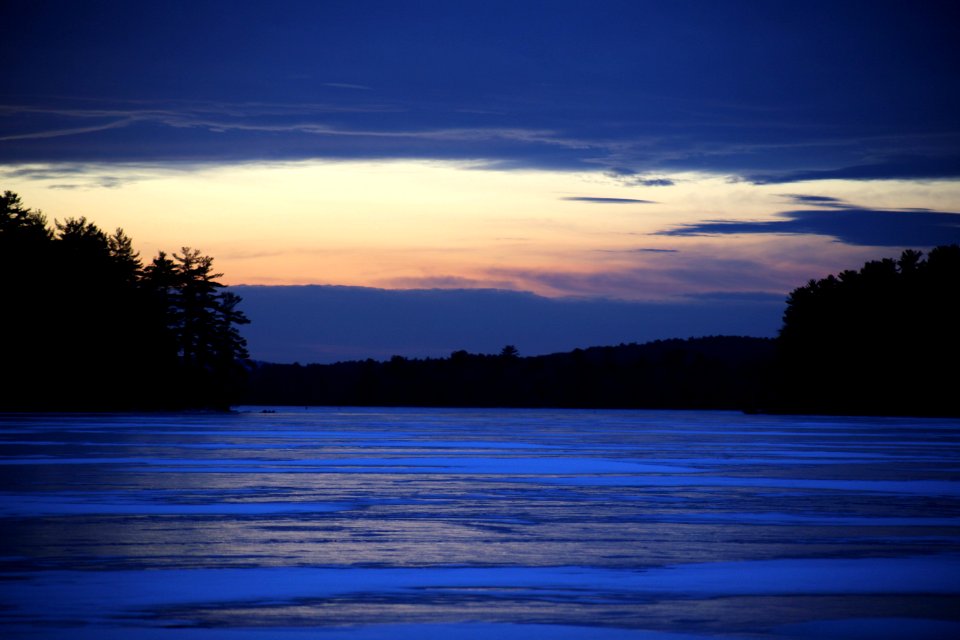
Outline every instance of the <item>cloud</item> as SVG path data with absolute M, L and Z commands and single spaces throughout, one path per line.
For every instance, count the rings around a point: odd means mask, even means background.
M 679 253 L 679 250 L 675 249 L 653 248 L 626 248 L 624 249 L 594 249 L 595 252 L 608 253 L 665 253 L 670 254 L 675 253 Z
M 673 172 L 694 171 L 743 175 L 767 184 L 861 173 L 860 179 L 956 176 L 956 170 L 941 166 L 957 149 L 959 90 L 951 61 L 956 58 L 955 10 L 950 2 L 926 3 L 921 11 L 901 3 L 875 3 L 868 12 L 833 2 L 813 11 L 791 6 L 760 12 L 748 1 L 690 11 L 685 3 L 618 2 L 616 11 L 584 13 L 576 2 L 550 3 L 550 12 L 533 11 L 524 3 L 498 3 L 496 10 L 477 11 L 472 2 L 421 3 L 372 11 L 357 3 L 299 3 L 290 11 L 219 11 L 205 3 L 171 12 L 160 3 L 110 2 L 110 10 L 93 20 L 84 3 L 14 3 L 15 28 L 0 41 L 0 59 L 5 61 L 0 113 L 0 161 L 263 160 L 412 158 L 486 162 L 489 167 L 611 171 L 622 184 L 642 188 L 671 187 Z M 912 154 L 914 162 L 889 160 L 897 154 Z M 689 30 L 697 32 L 698 47 L 689 47 Z
M 841 208 L 850 206 L 844 200 L 834 197 L 815 195 L 791 194 L 782 194 L 796 204 L 817 206 L 824 207 L 837 207 Z
M 664 177 L 644 176 L 632 169 L 621 167 L 614 167 L 607 170 L 605 174 L 609 177 L 614 179 L 620 183 L 629 186 L 665 187 L 676 185 L 673 180 Z
M 53 162 L 245 161 L 263 159 L 267 147 L 270 159 L 291 160 L 311 158 L 354 159 L 424 158 L 469 161 L 484 168 L 500 169 L 553 166 L 566 169 L 592 167 L 592 158 L 609 154 L 609 143 L 548 128 L 529 126 L 504 126 L 500 117 L 491 116 L 478 123 L 446 112 L 439 118 L 409 113 L 403 105 L 358 103 L 328 104 L 216 103 L 173 101 L 148 105 L 119 103 L 113 108 L 83 105 L 53 108 L 27 105 L 0 105 L 0 124 L 13 123 L 0 129 L 0 163 Z
M 799 140 L 740 142 L 757 122 L 719 128 L 700 124 L 681 126 L 687 115 L 665 127 L 630 126 L 627 133 L 613 133 L 593 124 L 583 112 L 581 122 L 553 116 L 536 117 L 495 104 L 468 109 L 464 105 L 423 103 L 389 97 L 372 102 L 361 85 L 338 85 L 337 100 L 281 102 L 233 101 L 218 102 L 189 99 L 138 101 L 57 98 L 48 104 L 0 104 L 0 162 L 105 161 L 244 161 L 262 159 L 267 148 L 272 159 L 291 160 L 310 158 L 353 159 L 423 158 L 468 161 L 489 169 L 522 169 L 601 170 L 621 185 L 632 187 L 670 187 L 676 182 L 662 175 L 663 171 L 700 170 L 746 175 L 741 180 L 761 185 L 833 178 L 872 179 L 894 178 L 927 179 L 960 176 L 960 158 L 945 155 L 944 149 L 955 149 L 956 137 L 904 134 L 894 139 L 851 137 L 811 140 L 808 135 Z M 917 154 L 908 158 L 815 171 L 790 171 L 792 155 L 834 166 L 903 147 Z M 787 166 L 783 172 L 749 173 L 758 166 Z M 678 129 L 697 131 L 697 135 L 675 133 Z
M 665 178 L 639 178 L 633 183 L 641 186 L 656 187 L 674 186 L 676 184 L 673 180 Z
M 392 288 L 415 289 L 484 289 L 497 288 L 510 289 L 515 288 L 516 283 L 508 280 L 480 280 L 459 276 L 444 275 L 440 276 L 398 277 L 381 281 L 384 286 Z
M 577 197 L 564 197 L 563 200 L 570 201 L 585 202 L 605 204 L 654 204 L 654 201 L 640 199 L 605 197 L 595 197 L 579 196 Z
M 701 222 L 659 232 L 658 235 L 679 236 L 692 236 L 742 234 L 808 234 L 829 236 L 848 245 L 904 247 L 926 247 L 960 242 L 960 213 L 931 211 L 901 210 L 872 210 L 851 207 L 826 210 L 805 210 L 784 212 L 777 214 L 780 219 L 769 221 L 732 221 L 718 220 Z
M 221 258 L 233 260 L 255 260 L 265 258 L 270 258 L 282 256 L 288 256 L 295 253 L 304 253 L 303 251 L 293 250 L 233 250 L 220 253 Z
M 780 304 L 785 302 L 787 296 L 783 294 L 764 292 L 740 291 L 733 292 L 727 291 L 711 291 L 702 293 L 688 294 L 686 297 L 692 300 L 703 301 L 714 301 L 721 302 L 725 301 L 740 302 L 748 302 L 775 303 Z
M 723 334 L 773 336 L 779 327 L 784 299 L 762 299 L 747 291 L 740 299 L 728 295 L 715 299 L 705 296 L 672 303 L 628 302 L 605 299 L 582 300 L 545 298 L 528 292 L 496 290 L 392 290 L 357 287 L 315 286 L 235 286 L 228 289 L 244 298 L 240 306 L 253 322 L 241 328 L 255 359 L 279 362 L 330 362 L 347 359 L 387 359 L 393 355 L 413 357 L 444 357 L 461 348 L 473 353 L 498 353 L 505 344 L 515 344 L 524 355 L 538 355 L 583 347 L 670 338 Z
M 72 190 L 92 188 L 101 188 L 114 189 L 134 181 L 135 180 L 110 176 L 96 177 L 84 183 L 67 183 L 51 184 L 46 188 L 57 190 Z
M 676 184 L 672 179 L 656 176 L 649 176 L 643 175 L 632 169 L 628 169 L 624 167 L 613 167 L 604 172 L 608 177 L 612 178 L 621 184 L 630 187 L 671 187 Z
M 773 293 L 788 291 L 808 278 L 791 266 L 780 267 L 754 259 L 735 259 L 686 253 L 682 254 L 663 254 L 657 258 L 637 259 L 633 265 L 599 271 L 584 272 L 571 270 L 497 267 L 488 270 L 489 276 L 518 283 L 519 287 L 550 293 L 559 296 L 594 298 L 602 291 L 606 297 L 630 300 L 678 301 L 693 293 L 708 291 L 765 291 Z
M 0 175 L 5 179 L 43 180 L 60 179 L 81 175 L 85 175 L 91 171 L 90 166 L 73 164 L 71 165 L 42 165 L 24 166 L 13 168 L 0 168 Z
M 331 82 L 327 82 L 322 84 L 328 87 L 355 90 L 369 91 L 373 89 L 368 86 L 356 84 L 348 83 Z
M 828 180 L 858 180 L 862 181 L 879 180 L 928 180 L 960 178 L 960 156 L 938 157 L 911 157 L 895 159 L 877 163 L 849 166 L 835 169 L 794 171 L 777 174 L 757 174 L 746 176 L 745 180 L 756 185 L 781 184 L 809 181 Z
M 198 165 L 194 164 L 155 164 L 125 163 L 121 166 L 113 165 L 99 165 L 92 163 L 65 163 L 61 164 L 39 164 L 4 168 L 0 167 L 0 180 L 27 180 L 53 183 L 44 186 L 51 189 L 66 190 L 97 188 L 115 188 L 161 175 L 168 175 L 175 172 L 186 172 L 194 170 Z M 120 175 L 115 174 L 120 171 Z
M 118 128 L 126 127 L 133 123 L 134 119 L 123 119 L 98 125 L 60 129 L 50 129 L 46 130 L 25 132 L 0 136 L 0 142 L 5 142 L 38 139 L 54 138 L 86 134 Z

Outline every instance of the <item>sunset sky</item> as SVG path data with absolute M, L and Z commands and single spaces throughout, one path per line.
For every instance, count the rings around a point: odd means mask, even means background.
M 254 356 L 283 360 L 352 357 L 435 354 L 517 341 L 521 354 L 698 332 L 774 335 L 786 293 L 810 279 L 911 249 L 960 241 L 960 6 L 952 2 L 522 2 L 328 2 L 63 2 L 7 0 L 0 9 L 3 79 L 0 89 L 0 184 L 55 219 L 84 215 L 106 230 L 123 226 L 145 258 L 189 244 L 213 256 L 227 284 L 271 286 L 241 289 L 257 328 L 250 336 Z M 376 342 L 323 331 L 322 325 L 352 324 L 355 332 L 382 336 L 384 324 L 424 320 L 357 310 L 340 294 L 404 297 L 437 320 L 436 300 L 478 304 L 463 289 L 491 289 L 481 311 L 501 318 L 502 330 L 478 342 L 479 333 L 438 331 Z M 559 318 L 573 302 L 622 328 L 605 334 L 569 320 L 566 336 L 540 345 L 544 315 Z M 503 313 L 518 309 L 518 293 L 544 307 L 506 323 Z M 291 342 L 290 316 L 312 326 Z M 275 289 L 276 285 L 341 285 L 352 289 L 322 287 Z M 322 323 L 312 310 L 322 300 L 330 305 Z

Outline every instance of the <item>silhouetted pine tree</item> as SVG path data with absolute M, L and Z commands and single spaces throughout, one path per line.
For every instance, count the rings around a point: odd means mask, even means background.
M 802 412 L 896 414 L 960 414 L 958 364 L 960 353 L 960 247 L 952 245 L 933 248 L 925 261 L 919 251 L 905 251 L 898 260 L 889 259 L 867 262 L 859 271 L 849 270 L 810 282 L 790 294 L 779 339 L 781 381 L 777 408 Z
M 56 292 L 50 290 L 49 283 L 53 281 L 55 266 L 53 259 L 53 235 L 45 217 L 39 212 L 26 208 L 15 193 L 6 190 L 0 198 L 0 300 L 3 308 L 0 312 L 0 403 L 5 405 L 45 393 L 46 375 L 54 360 L 51 338 L 54 334 L 54 316 Z
M 162 251 L 146 268 L 121 228 L 109 236 L 85 218 L 69 218 L 49 229 L 45 216 L 24 207 L 19 197 L 7 190 L 0 199 L 0 292 L 7 307 L 0 315 L 0 409 L 105 409 L 227 407 L 237 389 L 247 356 L 245 344 L 235 325 L 248 322 L 238 308 L 239 297 L 219 291 L 223 286 L 212 271 L 212 258 L 188 248 L 171 260 Z

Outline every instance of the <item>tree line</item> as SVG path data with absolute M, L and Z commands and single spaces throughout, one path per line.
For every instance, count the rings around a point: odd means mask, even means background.
M 145 265 L 121 228 L 109 235 L 82 217 L 49 224 L 43 213 L 26 208 L 16 194 L 6 191 L 0 199 L 0 410 L 101 410 L 226 408 L 233 404 L 664 408 L 727 409 L 799 413 L 906 415 L 960 415 L 960 245 L 937 246 L 927 254 L 906 250 L 900 257 L 867 262 L 862 268 L 811 280 L 788 295 L 781 331 L 776 339 L 721 336 L 591 348 L 525 358 L 510 344 L 498 354 L 453 353 L 447 358 L 414 359 L 398 355 L 385 362 L 370 360 L 322 365 L 251 363 L 238 327 L 248 321 L 238 307 L 241 298 L 224 290 L 211 258 L 190 247 L 169 255 L 163 251 Z
M 521 357 L 515 347 L 509 344 L 498 354 L 474 354 L 458 350 L 446 358 L 415 359 L 396 356 L 387 361 L 368 360 L 322 365 L 254 363 L 250 373 L 250 384 L 243 400 L 248 404 L 489 407 L 562 407 L 739 409 L 758 404 L 757 390 L 762 385 L 764 373 L 772 361 L 775 346 L 773 339 L 722 336 L 580 349 L 567 353 Z
M 238 307 L 241 298 L 224 290 L 213 268 L 213 259 L 190 247 L 169 255 L 163 251 L 145 265 L 121 228 L 109 235 L 85 218 L 71 218 L 51 224 L 41 212 L 25 207 L 18 195 L 6 190 L 0 198 L 0 295 L 4 309 L 0 316 L 2 343 L 0 407 L 5 410 L 99 410 L 225 408 L 237 398 L 248 355 L 237 326 L 248 322 Z
M 583 349 L 545 356 L 521 357 L 511 344 L 498 355 L 470 354 L 461 350 L 446 358 L 409 359 L 398 355 L 385 362 L 371 360 L 321 365 L 255 363 L 244 402 L 251 404 L 659 408 L 692 409 L 733 409 L 777 413 L 908 415 L 960 415 L 960 246 L 935 247 L 927 256 L 908 249 L 897 259 L 870 261 L 861 268 L 810 281 L 788 295 L 781 331 L 776 339 L 722 336 Z
M 904 251 L 898 259 L 890 258 L 866 262 L 862 268 L 812 280 L 789 295 L 778 340 L 777 382 L 767 404 L 779 411 L 837 414 L 920 415 L 960 415 L 960 267 L 960 248 L 957 244 L 934 247 L 926 256 L 915 250 Z

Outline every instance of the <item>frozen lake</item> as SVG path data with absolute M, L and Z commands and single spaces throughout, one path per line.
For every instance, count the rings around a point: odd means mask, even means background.
M 367 640 L 393 638 L 615 639 L 794 638 L 960 638 L 960 420 L 777 417 L 715 412 L 361 409 L 277 409 L 270 413 L 251 406 L 231 415 L 0 415 L 0 634 L 3 638 L 272 639 Z

